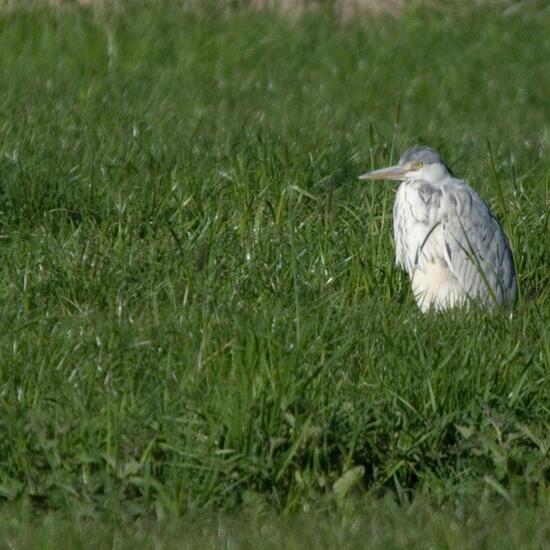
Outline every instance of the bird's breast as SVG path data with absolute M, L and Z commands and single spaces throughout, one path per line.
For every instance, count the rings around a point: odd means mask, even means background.
M 396 263 L 403 267 L 411 274 L 419 262 L 428 261 L 433 263 L 434 257 L 430 252 L 433 248 L 433 244 L 438 238 L 441 231 L 442 215 L 441 209 L 442 199 L 442 191 L 435 186 L 425 182 L 413 182 L 405 181 L 398 188 L 394 205 L 394 235 L 396 247 Z

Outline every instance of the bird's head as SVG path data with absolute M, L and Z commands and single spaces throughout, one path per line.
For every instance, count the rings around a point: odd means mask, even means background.
M 436 183 L 446 176 L 450 174 L 450 171 L 436 150 L 428 147 L 415 147 L 406 151 L 401 157 L 398 164 L 393 166 L 372 171 L 358 177 L 363 180 L 420 180 L 432 183 Z

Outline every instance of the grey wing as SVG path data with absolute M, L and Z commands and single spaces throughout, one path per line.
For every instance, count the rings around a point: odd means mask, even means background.
M 511 250 L 506 237 L 499 223 L 478 194 L 465 183 L 458 180 L 447 188 L 443 194 L 445 203 L 443 210 L 447 213 L 443 216 L 442 225 L 446 260 L 450 269 L 468 295 L 473 298 L 491 302 L 496 301 L 500 303 L 514 300 L 516 292 L 515 269 Z

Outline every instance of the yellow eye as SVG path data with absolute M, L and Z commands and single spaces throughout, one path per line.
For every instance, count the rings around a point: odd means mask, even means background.
M 423 167 L 423 163 L 421 162 L 416 162 L 414 166 L 415 166 L 416 169 L 419 169 Z

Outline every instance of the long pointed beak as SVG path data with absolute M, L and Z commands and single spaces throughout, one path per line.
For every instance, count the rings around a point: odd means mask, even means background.
M 363 180 L 398 180 L 402 179 L 403 175 L 409 171 L 409 166 L 405 165 L 397 165 L 377 170 L 366 173 L 358 177 L 358 179 Z

